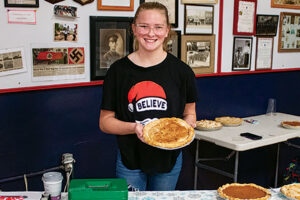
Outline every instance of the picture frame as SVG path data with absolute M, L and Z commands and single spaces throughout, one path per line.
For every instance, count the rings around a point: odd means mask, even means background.
M 151 2 L 155 1 L 160 3 L 167 7 L 169 15 L 169 21 L 171 25 L 173 28 L 177 28 L 178 26 L 178 1 L 176 0 L 140 0 L 140 4 L 144 3 L 145 2 Z
M 300 2 L 295 0 L 271 0 L 271 7 L 274 8 L 280 8 L 295 9 L 300 9 Z
M 181 55 L 181 31 L 179 30 L 175 30 L 177 31 L 171 31 L 170 33 L 170 37 L 167 43 L 166 44 L 166 48 L 167 52 L 171 53 L 171 54 L 180 59 Z
M 256 40 L 256 54 L 255 69 L 256 71 L 261 70 L 268 70 L 272 69 L 273 57 L 273 53 L 274 37 L 257 37 Z
M 82 5 L 84 5 L 94 2 L 94 0 L 73 0 L 76 2 Z
M 35 8 L 39 7 L 39 0 L 4 0 L 5 6 L 6 7 L 28 7 Z
M 300 52 L 300 13 L 281 12 L 280 15 L 279 35 L 278 40 L 278 52 Z
M 119 11 L 133 11 L 134 9 L 134 0 L 97 0 L 97 6 L 98 10 L 102 10 Z
M 210 5 L 187 4 L 186 4 L 184 6 L 184 34 L 187 35 L 196 35 L 203 34 L 208 35 L 213 34 L 214 20 L 214 6 Z
M 234 37 L 233 48 L 232 67 L 232 71 L 249 71 L 251 68 L 252 48 L 252 44 L 253 38 L 251 37 Z
M 215 67 L 215 35 L 182 35 L 181 38 L 181 60 L 186 63 L 191 67 L 195 74 L 195 75 L 206 74 L 214 73 Z
M 279 15 L 257 15 L 256 18 L 256 36 L 276 36 L 277 34 L 277 30 L 279 18 Z
M 181 0 L 181 3 L 184 4 L 217 4 L 218 2 L 218 0 Z
M 94 16 L 90 16 L 90 47 L 91 69 L 90 68 L 91 76 L 91 80 L 103 80 L 105 76 L 107 71 L 112 63 L 118 59 L 125 56 L 131 52 L 133 48 L 132 41 L 132 35 L 130 29 L 132 23 L 133 17 L 110 17 Z
M 44 0 L 52 4 L 55 4 L 63 1 L 65 0 Z
M 247 36 L 255 35 L 256 31 L 256 18 L 257 4 L 257 0 L 234 0 L 234 9 L 233 28 L 233 35 L 249 35 Z

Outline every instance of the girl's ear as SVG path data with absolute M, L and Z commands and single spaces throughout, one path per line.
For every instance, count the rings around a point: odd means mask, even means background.
M 131 24 L 131 26 L 134 36 L 135 34 L 136 31 L 135 30 L 135 24 Z

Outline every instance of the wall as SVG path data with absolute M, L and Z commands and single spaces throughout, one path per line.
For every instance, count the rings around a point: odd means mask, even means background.
M 102 133 L 98 127 L 99 110 L 102 96 L 102 85 L 76 87 L 0 94 L 0 180 L 5 178 L 34 172 L 59 165 L 61 161 L 61 155 L 67 152 L 72 153 L 76 161 L 75 165 L 74 178 L 101 178 L 114 177 L 116 149 L 116 141 L 114 136 Z M 197 78 L 198 91 L 200 99 L 197 103 L 197 119 L 212 119 L 217 116 L 224 115 L 232 115 L 242 117 L 265 113 L 268 98 L 272 97 L 277 99 L 277 111 L 300 115 L 299 99 L 300 71 L 280 72 L 230 76 L 204 77 Z M 32 42 L 43 43 L 52 43 L 52 24 L 57 20 L 52 17 L 52 4 L 40 0 L 39 16 L 52 22 L 38 21 L 37 25 L 24 25 L 6 24 L 6 18 L 0 18 L 0 27 L 5 27 L 5 31 L 1 30 L 0 44 L 2 48 L 25 46 L 28 51 Z M 267 186 L 272 186 L 273 182 L 274 168 L 273 164 L 275 152 L 274 145 L 265 148 L 261 148 L 241 154 L 239 181 L 244 182 L 250 181 Z M 79 6 L 84 12 L 79 12 L 82 27 L 79 36 L 81 42 L 88 45 L 88 15 L 121 15 L 132 16 L 133 12 L 113 12 L 97 11 L 95 2 L 82 7 L 70 0 L 65 0 L 66 4 Z M 177 189 L 192 189 L 193 181 L 195 142 L 188 147 L 184 149 L 184 163 L 183 170 L 178 183 Z M 224 22 L 223 54 L 222 65 L 225 71 L 231 64 L 232 35 L 226 36 L 227 32 L 231 32 L 230 24 L 233 18 L 226 15 Z M 215 189 L 222 184 L 231 180 L 200 169 L 199 176 L 199 189 Z M 280 167 L 280 181 L 284 169 L 290 159 L 296 155 L 300 155 L 298 150 L 282 145 L 282 153 Z M 213 154 L 220 156 L 229 151 L 201 141 L 200 151 L 202 156 Z M 287 63 L 292 67 L 298 67 L 297 53 L 291 54 L 283 54 L 273 62 L 275 66 L 281 66 L 281 63 Z M 0 190 L 24 190 L 24 184 L 22 180 L 0 183 Z M 42 184 L 40 175 L 29 179 L 29 190 L 42 190 Z M 179 3 L 181 11 L 179 15 L 179 30 L 183 26 L 183 5 Z M 1 0 L 0 5 L 0 13 L 6 13 Z M 229 14 L 233 10 L 225 6 L 225 12 Z M 9 80 L 9 86 L 15 86 L 15 80 Z M 23 39 L 27 37 L 35 37 L 32 41 Z M 263 14 L 260 6 L 257 12 Z M 139 2 L 135 0 L 135 10 Z M 4 82 L 0 77 L 1 86 Z M 277 13 L 281 10 L 274 9 Z M 298 140 L 292 141 L 299 144 Z M 228 166 L 222 163 L 222 167 Z M 10 33 L 15 33 L 12 37 Z M 265 9 L 270 11 L 269 7 Z
M 102 91 L 102 86 L 81 87 L 13 93 L 0 95 L 0 148 L 0 180 L 8 177 L 31 173 L 44 169 L 56 166 L 60 164 L 62 154 L 68 152 L 73 154 L 76 161 L 75 166 L 74 178 L 99 178 L 114 177 L 116 149 L 116 141 L 114 136 L 102 133 L 98 127 L 99 108 L 101 103 Z M 215 77 L 202 77 L 197 79 L 198 90 L 200 99 L 197 103 L 197 119 L 212 119 L 217 116 L 228 115 L 243 117 L 265 113 L 268 98 L 272 97 L 277 99 L 277 111 L 300 115 L 299 99 L 300 71 L 293 72 L 282 72 L 246 75 Z M 241 154 L 241 158 L 239 180 L 244 181 L 250 180 L 259 184 L 272 186 L 272 182 L 274 168 L 272 164 L 275 156 L 274 147 L 270 146 Z M 178 185 L 178 189 L 192 189 L 193 181 L 195 145 L 194 143 L 184 150 L 184 166 Z M 200 170 L 199 188 L 217 188 L 220 184 L 231 180 Z M 229 151 L 218 147 L 202 142 L 200 148 L 201 155 L 212 153 L 219 156 Z M 0 190 L 24 190 L 24 184 L 21 180 L 0 184 Z M 283 146 L 281 172 L 287 164 L 289 159 L 295 155 L 300 155 L 299 150 L 291 149 L 286 150 Z M 29 189 L 34 190 L 42 189 L 41 176 L 35 178 L 29 179 Z M 260 176 L 254 176 L 257 172 Z

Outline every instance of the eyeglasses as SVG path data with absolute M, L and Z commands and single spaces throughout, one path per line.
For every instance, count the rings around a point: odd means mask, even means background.
M 141 34 L 147 34 L 151 31 L 149 30 L 153 30 L 154 33 L 158 35 L 159 35 L 163 34 L 166 30 L 166 26 L 162 25 L 156 25 L 152 27 L 152 26 L 145 24 L 137 24 L 135 25 L 137 28 L 137 32 Z

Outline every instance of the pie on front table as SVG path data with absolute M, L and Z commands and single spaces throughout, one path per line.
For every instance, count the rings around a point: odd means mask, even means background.
M 280 191 L 286 196 L 290 198 L 297 199 L 299 199 L 300 200 L 300 183 L 295 183 L 293 184 L 285 185 L 280 188 Z
M 282 121 L 281 124 L 283 127 L 288 128 L 296 129 L 300 129 L 300 121 Z
M 226 117 L 219 117 L 215 118 L 215 121 L 220 122 L 225 126 L 238 126 L 242 124 L 243 120 L 242 118 L 234 117 L 224 116 Z
M 218 192 L 221 197 L 228 200 L 265 200 L 269 199 L 271 195 L 270 191 L 265 188 L 262 187 L 252 183 L 248 184 L 245 184 L 234 183 L 230 184 L 227 184 L 222 186 L 218 188 Z
M 164 118 L 158 119 L 149 123 L 143 128 L 143 132 L 144 134 L 143 136 L 146 143 L 152 146 L 170 149 L 182 147 L 189 143 L 193 140 L 194 136 L 194 129 L 188 124 L 183 120 L 179 118 L 171 117 L 173 118 Z

